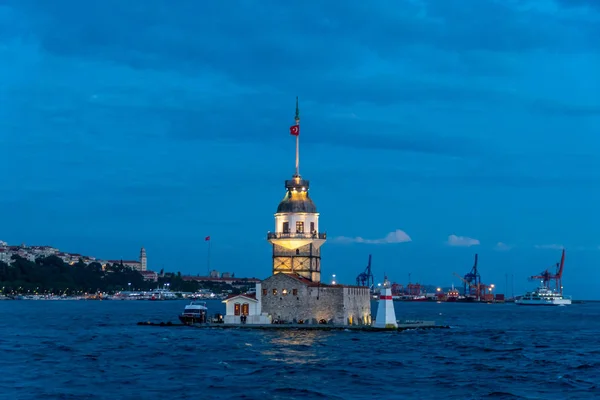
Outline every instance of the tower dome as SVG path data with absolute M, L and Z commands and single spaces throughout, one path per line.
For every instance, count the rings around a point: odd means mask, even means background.
M 309 184 L 309 180 L 303 180 L 301 177 L 297 176 L 292 179 L 285 182 L 285 186 L 287 190 L 285 197 L 279 204 L 277 209 L 277 213 L 317 213 L 316 206 L 308 194 Z

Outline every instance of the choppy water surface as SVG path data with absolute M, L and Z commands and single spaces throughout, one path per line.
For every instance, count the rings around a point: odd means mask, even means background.
M 138 321 L 174 321 L 186 302 L 106 301 L 1 301 L 0 306 L 0 397 L 8 399 L 263 399 L 441 398 L 464 399 L 600 399 L 600 304 L 586 304 L 555 308 L 520 307 L 515 305 L 396 303 L 397 317 L 404 319 L 428 319 L 453 326 L 450 330 L 414 331 L 398 333 L 321 332 L 228 330 L 137 326 Z M 210 312 L 224 312 L 222 303 L 209 303 Z

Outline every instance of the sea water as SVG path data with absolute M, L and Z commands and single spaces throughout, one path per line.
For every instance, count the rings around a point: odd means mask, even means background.
M 575 304 L 567 307 L 528 307 L 511 304 L 395 303 L 397 319 L 435 320 L 438 324 L 451 325 L 450 329 L 397 332 L 311 331 L 283 331 L 200 329 L 181 327 L 137 326 L 138 321 L 176 321 L 186 302 L 181 301 L 0 301 L 0 399 L 214 399 L 435 399 L 600 399 L 600 303 Z M 208 301 L 209 313 L 224 312 L 223 303 Z

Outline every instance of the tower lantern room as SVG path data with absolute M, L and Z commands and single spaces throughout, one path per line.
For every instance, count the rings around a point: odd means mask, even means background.
M 298 100 L 296 98 L 296 124 L 290 127 L 290 134 L 296 137 L 296 172 L 291 179 L 285 181 L 286 192 L 275 213 L 275 231 L 268 233 L 268 241 L 273 245 L 273 274 L 280 273 L 289 273 L 298 274 L 314 282 L 320 282 L 321 264 L 320 246 L 326 241 L 326 234 L 320 231 L 319 224 L 319 214 L 314 203 L 309 195 L 309 181 L 303 179 L 299 173 L 299 132 L 300 134 Z

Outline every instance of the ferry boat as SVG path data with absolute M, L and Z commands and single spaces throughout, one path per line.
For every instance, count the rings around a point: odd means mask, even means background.
M 168 289 L 162 288 L 157 288 L 159 289 L 155 289 L 148 293 L 150 296 L 150 300 L 172 300 L 177 299 L 177 298 L 176 294 Z
M 179 315 L 179 319 L 182 323 L 186 324 L 203 323 L 207 323 L 207 311 L 206 302 L 200 301 L 193 301 L 188 305 L 186 305 L 183 314 Z
M 522 305 L 535 305 L 558 306 L 571 305 L 572 301 L 570 297 L 565 297 L 560 293 L 549 288 L 544 286 L 539 286 L 536 290 L 532 292 L 528 292 L 520 298 L 515 299 L 515 304 Z

